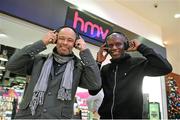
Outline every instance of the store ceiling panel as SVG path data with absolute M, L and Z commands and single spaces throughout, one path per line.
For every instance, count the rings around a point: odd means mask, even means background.
M 180 43 L 179 39 L 180 37 L 180 32 L 179 34 L 180 28 L 180 18 L 174 18 L 175 13 L 176 14 L 180 14 L 180 0 L 114 0 L 116 3 L 124 6 L 130 9 L 134 12 L 140 15 L 146 19 L 150 20 L 150 21 L 159 25 L 160 25 L 162 32 L 162 36 L 164 41 L 171 43 L 173 42 L 174 44 L 179 43 Z

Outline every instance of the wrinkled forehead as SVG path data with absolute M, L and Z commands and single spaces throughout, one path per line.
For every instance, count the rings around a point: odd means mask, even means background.
M 58 35 L 61 36 L 68 36 L 75 39 L 76 38 L 76 34 L 74 30 L 70 28 L 66 27 L 64 28 L 63 28 L 59 31 Z
M 127 41 L 126 37 L 124 35 L 116 33 L 115 33 L 111 34 L 111 35 L 107 37 L 107 41 L 111 41 L 109 40 L 113 41 L 111 40 L 115 41 L 118 41 L 123 42 Z

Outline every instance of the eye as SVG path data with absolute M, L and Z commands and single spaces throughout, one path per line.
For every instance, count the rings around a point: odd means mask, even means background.
M 65 37 L 60 36 L 58 39 L 61 40 L 65 40 Z
M 112 44 L 107 45 L 111 48 L 113 48 L 114 45 Z
M 123 44 L 121 43 L 116 43 L 115 45 L 118 47 L 119 47 Z
M 71 38 L 66 39 L 69 41 L 67 42 L 74 42 L 75 40 Z
M 107 45 L 110 47 L 108 48 L 113 48 L 113 46 L 117 46 L 115 47 L 119 48 L 123 45 L 122 44 L 121 42 L 117 42 L 115 43 Z

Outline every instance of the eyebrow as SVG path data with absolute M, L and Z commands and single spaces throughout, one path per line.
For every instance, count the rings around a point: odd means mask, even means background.
M 58 35 L 58 39 L 60 37 L 67 37 L 63 35 Z M 73 39 L 74 41 L 74 38 L 70 37 L 66 38 L 69 39 Z

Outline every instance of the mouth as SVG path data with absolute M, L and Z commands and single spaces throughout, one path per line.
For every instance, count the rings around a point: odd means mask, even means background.
M 120 51 L 116 50 L 117 51 L 111 51 L 111 54 L 120 54 Z
M 68 50 L 68 47 L 64 46 L 59 46 L 59 49 L 64 50 Z
M 113 58 L 117 58 L 121 56 L 121 52 L 117 50 L 113 51 L 112 50 L 110 54 Z
M 64 52 L 62 53 L 69 51 L 69 49 L 65 46 L 58 46 L 57 48 L 59 52 Z
M 65 47 L 60 47 L 61 50 L 67 50 L 67 48 Z

